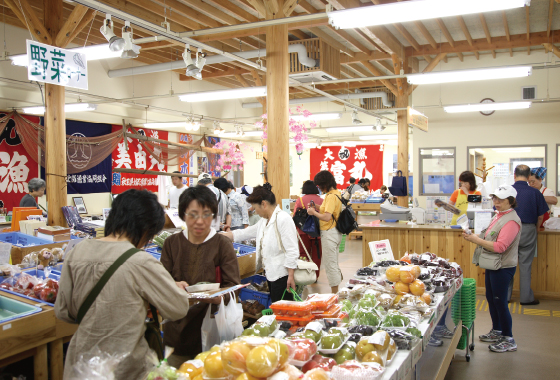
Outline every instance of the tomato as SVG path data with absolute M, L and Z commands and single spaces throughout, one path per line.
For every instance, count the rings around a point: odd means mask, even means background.
M 46 302 L 53 303 L 57 300 L 56 299 L 58 291 L 55 289 L 47 287 L 46 287 L 41 291 L 40 295 L 40 299 Z

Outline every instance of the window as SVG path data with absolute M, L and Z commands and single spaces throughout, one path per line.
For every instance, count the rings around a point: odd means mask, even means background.
M 420 195 L 451 195 L 457 186 L 455 179 L 455 148 L 419 148 L 420 177 Z
M 521 164 L 525 164 L 532 168 L 542 166 L 546 167 L 546 145 L 534 145 L 532 146 L 497 146 L 475 147 L 468 147 L 468 157 L 469 169 L 479 176 L 483 174 L 481 170 L 485 167 L 487 171 L 486 181 L 486 190 L 490 193 L 499 186 L 503 184 L 514 184 L 513 176 L 515 167 Z M 547 177 L 542 183 L 546 183 Z M 549 172 L 548 175 L 553 174 Z

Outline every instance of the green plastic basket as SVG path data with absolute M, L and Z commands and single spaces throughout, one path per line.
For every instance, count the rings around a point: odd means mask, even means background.
M 268 315 L 273 315 L 273 310 L 271 309 L 265 309 L 261 312 L 263 316 Z

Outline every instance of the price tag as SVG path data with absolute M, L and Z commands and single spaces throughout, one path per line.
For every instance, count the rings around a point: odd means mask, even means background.
M 371 344 L 383 345 L 385 341 L 386 335 L 382 333 L 377 333 L 377 332 L 368 338 L 368 343 Z
M 268 316 L 263 316 L 257 320 L 257 324 L 258 323 L 268 326 L 270 326 L 276 319 L 277 318 L 273 315 L 266 315 Z
M 394 260 L 394 257 L 389 240 L 385 238 L 385 240 L 370 242 L 369 245 L 373 261 L 377 262 L 385 260 Z
M 323 327 L 321 323 L 317 322 L 310 322 L 305 328 L 305 330 L 311 330 L 319 334 L 322 332 Z
M 182 228 L 183 226 L 186 227 L 186 224 L 183 219 L 179 216 L 178 211 L 177 209 L 169 209 L 165 211 L 169 218 L 176 228 Z
M 12 245 L 8 243 L 0 242 L 0 264 L 10 264 L 10 260 L 11 254 Z

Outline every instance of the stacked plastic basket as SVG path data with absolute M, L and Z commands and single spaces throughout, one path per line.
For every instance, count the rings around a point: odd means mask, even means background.
M 453 298 L 452 303 L 452 318 L 454 323 L 457 324 L 460 320 L 467 329 L 463 329 L 462 334 L 457 346 L 457 349 L 465 349 L 467 344 L 467 337 L 471 327 L 476 317 L 476 281 L 471 278 L 465 278 L 462 287 L 457 292 Z

